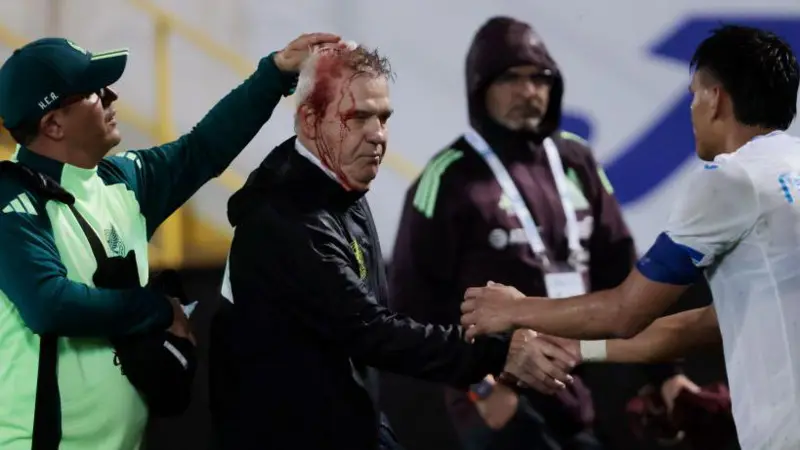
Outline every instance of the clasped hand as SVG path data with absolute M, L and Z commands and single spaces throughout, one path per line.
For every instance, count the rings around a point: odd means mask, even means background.
M 563 389 L 574 380 L 569 374 L 581 360 L 579 343 L 573 340 L 544 335 L 528 329 L 519 329 L 513 334 L 504 371 L 518 378 L 521 387 L 529 387 L 547 394 L 553 394 Z M 526 297 L 516 288 L 489 281 L 487 286 L 467 289 L 461 308 L 462 312 L 461 324 L 466 328 L 465 339 L 471 343 L 479 335 L 503 332 L 515 328 L 519 302 Z
M 490 281 L 485 287 L 476 287 L 467 289 L 461 308 L 462 315 L 461 323 L 466 329 L 465 337 L 470 343 L 479 335 L 503 332 L 514 328 L 514 319 L 515 307 L 520 299 L 526 297 L 515 288 Z
M 274 62 L 279 69 L 284 72 L 298 72 L 304 63 L 315 49 L 328 47 L 333 48 L 344 46 L 339 36 L 331 33 L 308 33 L 300 36 L 292 41 L 275 55 Z
M 521 329 L 514 332 L 511 341 L 504 371 L 513 375 L 519 380 L 519 387 L 532 388 L 546 394 L 554 394 L 564 389 L 574 381 L 570 373 L 580 362 L 579 344 L 575 341 L 542 335 L 531 330 Z

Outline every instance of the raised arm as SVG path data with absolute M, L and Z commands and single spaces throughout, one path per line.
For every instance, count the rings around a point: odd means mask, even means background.
M 220 175 L 251 141 L 271 116 L 282 97 L 292 93 L 296 82 L 297 72 L 312 46 L 338 41 L 340 37 L 330 34 L 317 33 L 301 36 L 279 52 L 275 52 L 261 60 L 255 72 L 240 85 L 220 100 L 191 131 L 175 141 L 151 149 L 131 151 L 111 157 L 106 160 L 122 169 L 137 195 L 142 213 L 147 220 L 148 236 L 152 235 L 159 225 L 213 177 Z

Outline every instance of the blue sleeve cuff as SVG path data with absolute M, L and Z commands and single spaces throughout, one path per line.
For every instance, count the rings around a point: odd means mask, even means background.
M 696 266 L 695 262 L 703 259 L 702 254 L 693 249 L 676 243 L 665 233 L 661 233 L 646 254 L 637 262 L 636 267 L 644 276 L 652 281 L 676 285 L 690 285 L 697 281 L 703 274 L 703 269 Z

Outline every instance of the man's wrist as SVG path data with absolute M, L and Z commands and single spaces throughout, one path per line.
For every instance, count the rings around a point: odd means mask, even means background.
M 524 298 L 517 300 L 513 307 L 508 309 L 509 316 L 508 320 L 512 327 L 512 331 L 522 328 L 530 328 L 523 325 L 524 320 L 521 320 L 524 313 L 523 302 L 525 302 Z
M 279 55 L 280 51 L 274 51 L 266 58 L 276 70 L 279 74 L 284 98 L 293 95 L 298 82 L 298 72 L 284 69 L 279 61 Z
M 511 373 L 506 371 L 502 371 L 498 376 L 496 380 L 498 384 L 503 385 L 513 390 L 517 388 L 520 382 L 519 378 Z
M 272 52 L 270 56 L 271 56 L 273 62 L 278 70 L 284 73 L 290 72 L 285 67 L 283 63 L 282 56 L 282 50 L 278 50 L 273 52 Z

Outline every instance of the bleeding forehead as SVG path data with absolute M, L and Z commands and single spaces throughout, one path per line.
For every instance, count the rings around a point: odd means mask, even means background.
M 334 91 L 334 106 L 338 106 L 338 109 L 351 109 L 378 110 L 389 109 L 389 93 L 388 80 L 382 76 L 374 76 L 367 74 L 353 76 L 351 73 L 349 76 L 339 77 L 331 86 Z

